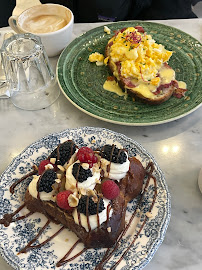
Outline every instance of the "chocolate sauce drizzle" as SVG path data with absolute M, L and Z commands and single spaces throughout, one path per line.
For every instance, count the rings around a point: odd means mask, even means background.
M 63 226 L 55 233 L 50 237 L 46 239 L 46 240 L 41 243 L 36 245 L 32 245 L 33 243 L 37 241 L 37 240 L 44 231 L 48 226 L 50 224 L 51 220 L 47 220 L 47 221 L 44 226 L 43 226 L 35 237 L 21 250 L 20 251 L 18 254 L 19 255 L 21 253 L 25 253 L 30 250 L 32 249 L 39 248 L 43 246 L 50 241 L 55 237 L 63 230 L 66 228 Z
M 154 194 L 152 203 L 149 209 L 149 212 L 151 212 L 155 203 L 157 195 L 157 184 L 156 179 L 152 174 L 154 170 L 154 166 L 152 162 L 151 162 L 147 165 L 146 170 L 146 174 L 148 178 L 143 191 L 140 198 L 135 210 L 132 215 L 128 223 L 118 238 L 116 242 L 114 247 L 112 249 L 108 248 L 104 256 L 101 261 L 95 268 L 95 270 L 102 270 L 104 265 L 110 260 L 113 255 L 120 245 L 120 241 L 126 233 L 128 230 L 131 224 L 137 213 L 137 210 L 141 203 L 148 186 L 151 178 L 153 178 L 154 182 Z M 126 254 L 134 244 L 136 240 L 141 232 L 145 224 L 148 219 L 148 218 L 145 214 L 145 216 L 144 220 L 142 224 L 131 243 L 124 252 L 120 258 L 110 269 L 110 270 L 114 270 L 123 259 Z
M 15 187 L 20 183 L 29 177 L 37 173 L 38 171 L 38 169 L 35 165 L 31 168 L 33 168 L 33 171 L 32 171 L 21 178 L 15 182 L 10 186 L 10 191 L 12 195 L 14 192 Z
M 42 177 L 43 173 L 42 176 L 41 174 L 37 182 L 37 188 L 36 186 L 37 192 L 37 199 L 41 200 L 40 199 L 40 195 L 39 188 Z
M 91 230 L 91 229 L 89 217 L 89 213 L 88 209 L 89 205 L 89 197 L 88 195 L 86 202 L 86 212 L 87 222 L 89 233 Z
M 0 219 L 0 224 L 2 224 L 6 227 L 7 227 L 13 222 L 17 222 L 15 221 L 21 220 L 26 218 L 32 214 L 33 214 L 32 212 L 28 212 L 26 215 L 18 217 L 13 219 L 14 216 L 27 205 L 25 203 L 19 207 L 16 211 L 10 214 L 7 213 L 6 215 L 5 213 L 2 219 Z
M 60 143 L 57 147 L 57 152 L 56 150 L 57 154 L 56 163 L 57 165 L 60 161 L 60 154 L 59 150 L 61 145 Z
M 81 241 L 80 238 L 79 241 L 78 239 L 76 243 L 75 241 L 75 243 L 65 255 L 59 262 L 57 262 L 56 266 L 59 267 L 73 260 L 79 256 L 87 250 L 87 248 L 83 248 L 80 252 L 70 258 L 66 260 L 71 253 Z
M 97 227 L 99 230 L 100 224 L 99 211 L 99 206 L 101 198 L 100 196 L 97 203 L 97 209 L 96 213 L 97 217 Z
M 154 165 L 151 161 L 146 168 L 147 182 L 146 180 L 145 186 L 135 210 L 132 215 L 129 221 L 122 232 L 119 236 L 113 248 L 108 248 L 105 254 L 99 264 L 95 268 L 95 270 L 102 270 L 104 266 L 111 258 L 117 249 L 119 248 L 121 239 L 124 237 L 137 213 L 137 210 L 140 205 L 147 190 L 147 188 L 152 177 L 154 184 L 154 193 L 152 202 L 148 212 L 151 212 L 155 203 L 157 195 L 157 183 L 156 179 L 152 174 L 154 170 Z M 36 245 L 31 245 L 36 242 L 40 236 L 48 226 L 52 220 L 48 218 L 46 224 L 42 227 L 38 233 L 18 254 L 25 253 L 32 249 L 39 248 L 43 246 L 50 241 L 66 228 L 63 226 L 55 233 L 51 236 L 41 243 Z M 5 228 L 13 222 L 24 219 L 34 213 L 30 212 L 25 215 L 20 217 L 14 218 L 15 215 L 26 206 L 26 202 L 14 212 L 10 214 L 5 214 L 1 220 L 0 218 L 0 224 L 4 224 Z M 79 252 L 75 255 L 67 259 L 72 252 L 81 241 L 80 238 L 69 250 L 61 260 L 57 262 L 56 266 L 59 267 L 73 260 L 79 256 L 87 250 L 85 247 Z M 145 225 L 148 219 L 146 214 L 141 226 L 135 235 L 131 243 L 125 250 L 118 261 L 109 269 L 114 270 L 124 258 L 124 257 L 134 244 Z M 36 174 L 38 170 L 36 166 L 33 166 L 33 171 L 29 173 L 11 185 L 10 192 L 13 194 L 15 187 L 20 183 L 30 176 Z M 89 196 L 86 205 L 86 212 L 89 234 L 91 230 L 89 219 L 88 204 L 89 206 Z M 97 204 L 97 217 L 98 229 L 100 226 L 99 216 L 98 212 L 100 199 L 99 197 Z M 111 205 L 109 203 L 106 210 L 107 212 L 107 223 L 109 219 L 109 213 L 111 209 Z M 80 212 L 77 210 L 79 225 L 81 225 Z M 113 144 L 112 151 L 110 158 L 110 165 L 115 146 Z M 57 151 L 57 160 L 59 160 L 59 145 Z M 37 184 L 37 191 L 38 189 L 38 183 L 40 182 L 40 178 Z M 39 194 L 36 198 L 40 199 Z M 120 152 L 124 150 L 121 148 Z M 77 190 L 78 188 L 78 182 L 77 184 Z M 102 158 L 102 152 L 101 155 Z
M 49 225 L 50 221 L 49 219 L 42 228 L 41 228 L 36 236 L 22 249 L 18 252 L 18 256 L 20 253 L 25 253 L 32 248 L 33 248 L 32 243 L 36 242 L 36 241 L 43 232 L 47 227 Z

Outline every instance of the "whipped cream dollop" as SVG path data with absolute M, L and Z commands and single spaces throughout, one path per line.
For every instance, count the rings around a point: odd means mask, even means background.
M 89 222 L 91 229 L 92 230 L 93 230 L 98 227 L 98 224 L 97 214 L 91 215 L 87 218 L 87 216 L 82 213 L 80 213 L 80 221 L 81 223 L 79 224 L 79 221 L 77 209 L 74 209 L 73 213 L 72 213 L 75 223 L 82 226 L 83 227 L 84 227 L 87 232 L 89 231 L 88 224 L 88 220 L 89 218 Z M 108 199 L 104 198 L 103 197 L 104 207 L 105 209 L 101 211 L 98 215 L 99 217 L 99 221 L 100 225 L 106 221 L 107 219 L 107 207 L 110 202 Z M 114 210 L 110 208 L 109 213 L 109 219 L 112 215 L 113 211 Z
M 128 171 L 129 170 L 130 162 L 128 158 L 128 155 L 126 151 L 124 151 L 127 157 L 126 161 L 125 162 L 121 164 L 108 161 L 107 159 L 101 158 L 100 161 L 101 165 L 101 169 L 102 169 L 104 173 L 104 177 L 107 177 L 113 180 L 115 180 L 119 181 L 123 178 L 124 178 Z
M 34 175 L 33 178 L 28 187 L 29 192 L 31 196 L 37 199 L 38 192 L 37 189 L 37 184 L 40 177 L 40 175 Z M 53 196 L 55 193 L 55 192 L 53 189 L 51 192 L 47 193 L 43 191 L 41 192 L 39 192 L 40 199 L 43 201 L 47 201 L 51 200 L 54 201 Z
M 73 168 L 74 164 L 79 163 L 81 162 L 77 161 L 76 162 L 69 166 L 67 170 L 66 171 L 66 179 L 65 188 L 66 190 L 70 190 L 74 192 L 77 188 L 89 189 L 93 190 L 97 182 L 98 183 L 100 180 L 100 169 L 97 163 L 94 164 L 92 168 L 89 168 L 89 164 L 85 163 L 82 163 L 81 166 L 82 166 L 84 170 L 86 170 L 90 169 L 92 176 L 88 177 L 85 181 L 81 182 L 80 182 L 74 177 L 73 172 Z

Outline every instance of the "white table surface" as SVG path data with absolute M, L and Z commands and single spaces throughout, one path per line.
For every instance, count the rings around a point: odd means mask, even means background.
M 73 106 L 61 93 L 59 99 L 49 107 L 45 109 L 37 111 L 24 111 L 17 108 L 11 103 L 10 99 L 0 99 L 0 173 L 2 173 L 10 163 L 22 150 L 33 142 L 50 133 L 61 131 L 67 128 L 74 128 L 84 126 L 104 127 L 124 134 L 142 144 L 154 157 L 165 174 L 167 183 L 171 194 L 172 202 L 172 214 L 169 226 L 164 240 L 151 261 L 145 268 L 145 270 L 197 270 L 202 269 L 202 195 L 198 188 L 197 179 L 200 168 L 202 165 L 202 107 L 184 118 L 165 124 L 153 126 L 139 127 L 132 127 L 108 123 L 92 117 L 82 112 Z M 159 21 L 157 22 L 175 27 L 186 32 L 202 42 L 202 19 L 190 19 L 186 20 L 173 20 Z M 73 38 L 88 30 L 101 25 L 101 23 L 93 23 L 88 24 L 75 24 Z M 0 270 L 8 270 L 12 268 L 0 257 Z M 51 62 L 54 67 L 56 64 L 57 58 L 52 58 Z M 0 32 L 9 31 L 9 28 L 2 28 Z

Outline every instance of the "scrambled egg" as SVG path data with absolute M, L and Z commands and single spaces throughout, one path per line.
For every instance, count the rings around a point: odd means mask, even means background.
M 158 85 L 160 81 L 160 77 L 156 77 L 160 68 L 162 67 L 162 64 L 168 61 L 172 54 L 172 52 L 165 49 L 163 45 L 156 43 L 154 39 L 152 39 L 151 35 L 146 35 L 148 34 L 138 32 L 138 30 L 133 27 L 129 27 L 122 32 L 119 32 L 117 35 L 110 39 L 108 43 L 113 43 L 110 50 L 111 50 L 110 54 L 111 60 L 115 63 L 121 61 L 121 75 L 126 78 L 130 77 L 137 78 L 138 81 L 141 80 L 145 82 L 149 82 L 154 85 Z
M 111 30 L 106 26 L 104 26 L 104 32 L 108 33 L 106 34 L 111 34 Z
M 92 62 L 96 62 L 96 65 L 99 66 L 103 65 L 104 63 L 104 55 L 101 54 L 97 52 L 90 54 L 89 57 L 89 61 Z
M 136 93 L 139 93 L 141 97 L 144 97 L 148 99 L 155 99 L 161 90 L 160 86 L 164 87 L 164 85 L 172 83 L 175 79 L 175 71 L 166 63 L 172 55 L 172 51 L 167 51 L 162 44 L 157 44 L 151 35 L 145 33 L 143 28 L 140 26 L 135 27 L 130 27 L 123 29 L 118 32 L 109 40 L 107 49 L 108 55 L 106 58 L 101 54 L 97 52 L 92 53 L 89 57 L 89 62 L 95 62 L 98 66 L 110 64 L 110 69 L 113 70 L 114 80 L 111 79 L 106 81 L 103 86 L 104 89 L 118 94 L 119 95 L 125 95 L 119 86 L 116 80 L 120 81 L 126 85 L 125 89 L 130 89 Z M 110 34 L 110 29 L 105 25 L 104 30 L 107 34 Z M 180 85 L 182 89 L 186 89 L 186 84 L 182 83 Z

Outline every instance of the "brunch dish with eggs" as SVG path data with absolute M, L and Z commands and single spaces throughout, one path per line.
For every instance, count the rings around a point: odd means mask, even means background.
M 98 27 L 87 32 L 77 38 L 64 50 L 59 59 L 57 69 L 57 76 L 59 85 L 66 98 L 74 105 L 85 113 L 102 120 L 114 123 L 135 126 L 155 125 L 169 122 L 185 116 L 189 114 L 201 106 L 202 101 L 201 88 L 201 44 L 191 36 L 173 27 L 155 23 L 135 21 L 130 21 L 126 22 L 119 22 Z M 139 25 L 143 29 L 140 31 L 134 27 Z M 159 104 L 153 107 L 152 104 Z
M 169 99 L 173 95 L 179 98 L 185 97 L 186 87 L 186 83 L 182 82 L 178 82 L 175 78 L 175 71 L 167 64 L 172 55 L 171 51 L 166 50 L 162 44 L 157 44 L 151 35 L 146 34 L 144 28 L 140 26 L 126 28 L 116 31 L 115 35 L 109 40 L 106 46 L 105 53 L 106 58 L 102 62 L 108 65 L 114 77 L 111 77 L 104 83 L 104 89 L 106 84 L 112 82 L 114 85 L 114 78 L 115 78 L 121 88 L 132 96 L 137 97 L 150 104 L 159 104 Z M 92 63 L 93 54 L 90 54 L 89 59 Z
M 170 218 L 170 197 L 163 174 L 153 157 L 139 144 L 121 134 L 101 128 L 84 127 L 76 129 L 68 129 L 62 132 L 49 135 L 27 147 L 12 163 L 3 174 L 0 179 L 2 188 L 0 202 L 3 208 L 0 218 L 1 233 L 0 238 L 1 254 L 13 268 L 42 270 L 47 269 L 71 269 L 82 268 L 82 264 L 88 265 L 88 269 L 117 269 L 126 265 L 132 265 L 140 269 L 148 263 L 163 240 Z

